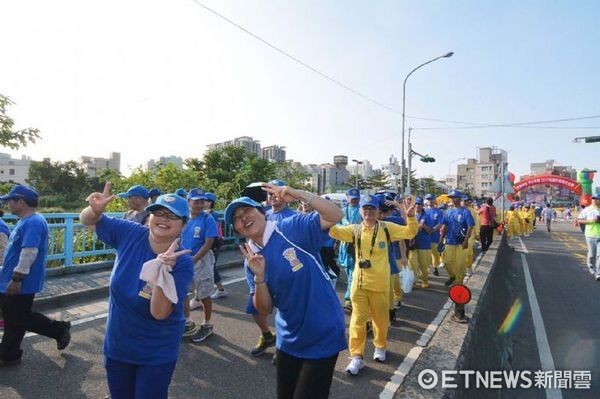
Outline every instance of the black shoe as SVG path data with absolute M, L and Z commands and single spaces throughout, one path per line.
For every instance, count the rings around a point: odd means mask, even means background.
M 397 321 L 396 309 L 390 309 L 389 312 L 389 319 L 391 323 L 393 323 Z
M 66 349 L 70 342 L 71 338 L 70 330 L 71 326 L 71 322 L 67 320 L 65 327 L 65 331 L 61 337 L 57 339 L 57 348 L 58 350 L 62 350 Z
M 454 313 L 451 317 L 451 320 L 457 323 L 462 324 L 468 324 L 470 319 L 466 316 L 461 317 L 455 314 Z
M 21 358 L 17 358 L 17 359 L 6 361 L 0 359 L 0 367 L 9 367 L 19 365 L 21 362 Z
M 443 284 L 448 287 L 448 286 L 453 285 L 451 284 L 455 281 L 455 277 L 451 277 Z
M 434 268 L 433 273 L 435 276 L 439 276 L 439 273 L 438 268 Z
M 371 322 L 368 321 L 366 324 L 366 332 L 367 334 L 372 333 L 373 330 Z

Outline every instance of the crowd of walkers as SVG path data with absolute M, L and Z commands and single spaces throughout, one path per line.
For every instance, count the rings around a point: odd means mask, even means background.
M 327 398 L 339 352 L 349 348 L 350 358 L 345 372 L 356 376 L 364 366 L 368 331 L 373 332 L 374 362 L 385 362 L 388 330 L 405 295 L 411 288 L 429 289 L 429 273 L 439 276 L 439 267 L 447 269 L 446 287 L 462 283 L 466 274 L 470 274 L 476 241 L 485 253 L 501 225 L 501 218 L 490 197 L 480 204 L 455 189 L 446 196 L 450 203 L 439 203 L 435 196 L 405 197 L 389 192 L 363 196 L 358 189 L 347 190 L 347 205 L 341 209 L 329 199 L 287 186 L 281 179 L 262 184 L 266 202 L 243 196 L 232 201 L 224 211 L 224 223 L 243 239 L 241 248 L 249 291 L 246 310 L 257 326 L 258 342 L 249 354 L 261 357 L 269 347 L 276 346 L 273 362 L 277 369 L 277 394 L 279 398 Z M 103 349 L 109 390 L 112 398 L 166 398 L 182 342 L 199 344 L 213 334 L 212 301 L 228 295 L 215 265 L 223 238 L 222 224 L 214 208 L 216 196 L 199 188 L 166 193 L 138 185 L 114 196 L 108 182 L 103 191 L 89 194 L 87 207 L 80 213 L 80 221 L 118 252 L 110 280 L 109 312 Z M 27 330 L 56 339 L 58 350 L 64 350 L 70 343 L 70 323 L 52 320 L 31 310 L 34 296 L 43 288 L 48 230 L 45 220 L 37 212 L 37 192 L 20 184 L 0 198 L 20 220 L 12 232 L 0 222 L 0 245 L 6 246 L 0 278 L 0 301 L 5 327 L 0 353 L 0 367 L 18 364 L 22 358 L 21 342 Z M 586 226 L 591 272 L 600 279 L 598 260 L 600 198 L 594 196 L 594 204 L 579 215 L 578 220 Z M 504 226 L 511 238 L 532 233 L 537 216 L 535 206 L 506 209 Z M 129 209 L 122 218 L 106 216 L 105 209 L 117 197 L 126 199 Z M 347 284 L 341 303 L 334 286 L 343 278 Z M 552 219 L 549 206 L 541 212 L 549 227 Z M 193 320 L 191 310 L 203 309 L 202 321 Z M 465 315 L 456 314 L 451 317 L 458 323 L 469 322 Z M 344 312 L 351 313 L 346 341 Z M 275 308 L 275 330 L 270 327 L 269 317 Z

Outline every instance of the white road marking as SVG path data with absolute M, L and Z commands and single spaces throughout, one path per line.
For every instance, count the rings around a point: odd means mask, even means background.
M 542 371 L 555 371 L 555 366 L 548 340 L 543 320 L 533 285 L 525 253 L 529 253 L 522 239 L 519 237 L 523 251 L 521 255 L 527 292 L 534 325 L 534 328 L 541 367 Z M 547 399 L 562 399 L 562 393 L 561 389 L 557 389 L 545 388 Z

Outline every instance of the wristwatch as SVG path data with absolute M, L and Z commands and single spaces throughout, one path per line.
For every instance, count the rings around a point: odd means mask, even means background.
M 258 276 L 254 276 L 253 280 L 255 284 L 262 284 L 265 282 L 265 278 L 264 276 L 262 280 L 258 280 L 257 277 Z

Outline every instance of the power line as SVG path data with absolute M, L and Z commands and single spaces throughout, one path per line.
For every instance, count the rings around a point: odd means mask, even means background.
M 402 115 L 401 111 L 380 102 L 339 81 L 323 72 L 292 55 L 279 47 L 273 44 L 216 11 L 197 0 L 191 0 L 196 4 L 240 30 L 281 54 L 302 66 L 344 89 L 380 107 L 397 114 Z M 600 115 L 597 115 L 542 121 L 496 124 L 491 124 L 472 122 L 458 121 L 439 119 L 420 117 L 405 115 L 405 117 L 410 119 L 469 125 L 473 126 L 463 127 L 462 129 L 501 127 L 514 127 L 526 125 L 533 125 L 543 123 L 551 123 L 571 121 L 600 118 Z M 423 128 L 413 128 L 416 130 L 443 130 L 458 129 L 454 127 L 427 127 Z M 566 129 L 595 129 L 599 127 L 564 127 Z M 551 128 L 561 129 L 562 127 L 544 127 Z
M 552 126 L 512 125 L 483 125 L 481 126 L 467 126 L 445 127 L 413 127 L 412 130 L 455 130 L 476 129 L 499 128 L 506 128 L 529 129 L 547 129 L 568 130 L 591 129 L 600 129 L 600 126 Z

